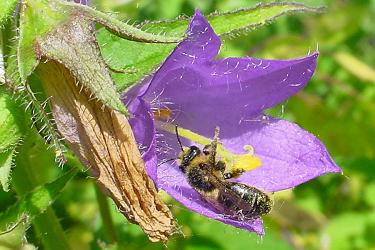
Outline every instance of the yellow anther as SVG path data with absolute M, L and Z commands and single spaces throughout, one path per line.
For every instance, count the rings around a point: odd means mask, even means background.
M 238 155 L 234 154 L 233 163 L 228 165 L 233 169 L 244 169 L 245 171 L 249 171 L 254 169 L 260 166 L 261 165 L 261 161 L 259 157 L 252 155 L 255 153 L 254 152 L 253 148 L 249 145 L 245 145 L 244 148 L 246 151 L 247 149 L 247 153 L 240 155 Z

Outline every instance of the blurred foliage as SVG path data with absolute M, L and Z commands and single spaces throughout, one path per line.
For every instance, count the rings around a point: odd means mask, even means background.
M 269 111 L 272 115 L 294 121 L 320 138 L 344 171 L 344 175 L 326 175 L 294 189 L 275 194 L 275 206 L 270 216 L 265 216 L 266 234 L 263 238 L 190 212 L 165 194 L 162 194 L 174 213 L 180 226 L 179 231 L 167 245 L 150 243 L 139 228 L 126 222 L 113 203 L 110 205 L 118 240 L 114 244 L 103 229 L 93 180 L 84 173 L 78 174 L 52 206 L 60 220 L 72 249 L 232 249 L 279 249 L 366 250 L 375 249 L 375 60 L 375 0 L 353 1 L 336 0 L 318 1 L 299 1 L 314 7 L 325 5 L 327 9 L 325 14 L 305 14 L 282 17 L 275 22 L 250 33 L 230 39 L 225 39 L 220 56 L 251 56 L 264 58 L 285 59 L 303 56 L 319 48 L 320 53 L 317 71 L 312 80 L 305 90 L 281 105 Z M 122 19 L 135 21 L 170 19 L 182 14 L 191 15 L 196 7 L 206 14 L 216 11 L 224 11 L 256 5 L 257 1 L 243 0 L 210 0 L 206 1 L 190 0 L 93 0 L 89 3 L 101 10 L 116 12 Z M 32 152 L 42 155 L 32 161 L 41 163 L 35 166 L 41 174 L 38 178 L 40 183 L 50 182 L 62 173 L 59 168 L 53 166 L 53 153 L 47 150 L 41 141 L 36 140 Z M 0 189 L 0 212 L 17 200 L 16 190 L 5 192 Z M 28 231 L 27 241 L 40 247 L 40 236 L 34 228 Z M 66 169 L 78 165 L 77 159 L 70 157 Z

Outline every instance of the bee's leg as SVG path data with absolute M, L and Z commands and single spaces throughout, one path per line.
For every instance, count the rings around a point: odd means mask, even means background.
M 221 161 L 219 161 L 214 165 L 214 169 L 218 171 L 219 171 L 224 174 L 225 169 L 226 171 L 226 166 L 225 162 Z
M 218 141 L 219 135 L 220 130 L 219 127 L 216 127 L 215 130 L 215 134 L 213 139 L 210 145 L 209 144 L 210 149 L 209 156 L 208 156 L 210 164 L 213 166 L 215 166 L 216 160 L 216 153 Z
M 224 179 L 227 179 L 236 178 L 243 174 L 245 171 L 245 170 L 241 168 L 236 168 L 238 169 L 235 169 L 229 172 L 223 174 Z

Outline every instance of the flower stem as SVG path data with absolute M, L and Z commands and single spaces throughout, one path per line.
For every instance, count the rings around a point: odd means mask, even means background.
M 28 134 L 30 135 L 25 137 L 24 145 L 20 147 L 20 151 L 16 158 L 16 166 L 13 171 L 12 182 L 14 188 L 19 196 L 24 195 L 43 183 L 37 178 L 38 174 L 35 167 L 36 162 L 32 162 L 32 154 L 30 154 L 30 150 L 35 142 L 35 136 Z M 71 249 L 69 245 L 63 230 L 55 213 L 52 207 L 48 207 L 45 212 L 34 218 L 32 223 L 37 235 L 41 239 L 44 249 L 65 250 Z M 44 152 L 38 152 L 42 154 Z
M 109 243 L 113 243 L 117 242 L 117 236 L 113 221 L 111 216 L 110 211 L 108 200 L 106 196 L 104 195 L 96 183 L 95 185 L 95 189 L 97 200 L 99 206 L 99 210 L 101 215 L 105 235 Z

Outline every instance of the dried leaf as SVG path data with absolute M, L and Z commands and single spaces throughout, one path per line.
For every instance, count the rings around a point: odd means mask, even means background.
M 175 225 L 171 214 L 168 208 L 159 198 L 152 182 L 145 173 L 144 164 L 142 160 L 130 126 L 125 115 L 104 105 L 99 101 L 90 100 L 90 93 L 87 89 L 80 91 L 73 76 L 63 65 L 51 60 L 44 64 L 40 64 L 39 71 L 42 78 L 44 88 L 47 96 L 52 96 L 50 102 L 52 110 L 58 129 L 74 151 L 78 154 L 85 165 L 89 167 L 99 183 L 109 194 L 117 204 L 120 210 L 130 221 L 139 225 L 149 237 L 151 241 L 166 241 L 175 230 Z

